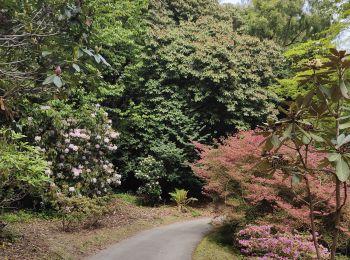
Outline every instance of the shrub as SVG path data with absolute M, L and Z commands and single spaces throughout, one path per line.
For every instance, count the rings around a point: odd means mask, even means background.
M 47 188 L 49 187 L 50 179 L 47 175 L 48 171 L 47 163 L 43 158 L 40 152 L 32 146 L 22 140 L 24 136 L 13 131 L 5 129 L 0 129 L 0 208 L 6 207 L 22 199 L 27 196 L 38 197 L 43 196 Z
M 164 167 L 162 163 L 158 161 L 152 156 L 148 156 L 140 160 L 139 164 L 135 173 L 135 177 L 142 182 L 142 185 L 138 188 L 137 192 L 141 197 L 142 202 L 146 204 L 154 204 L 158 203 L 161 199 L 162 190 L 160 185 L 160 181 L 164 176 Z
M 70 231 L 82 225 L 85 225 L 85 227 L 96 227 L 99 221 L 103 216 L 109 212 L 108 203 L 108 197 L 100 197 L 90 198 L 83 196 L 79 197 L 75 196 L 73 197 L 69 197 L 62 195 L 57 198 L 55 202 L 56 211 L 57 210 L 61 217 L 63 231 Z
M 217 143 L 216 147 L 210 147 L 196 143 L 201 159 L 191 166 L 196 175 L 205 180 L 205 184 L 203 188 L 203 193 L 213 198 L 214 200 L 223 202 L 228 205 L 244 210 L 248 219 L 253 219 L 273 213 L 274 218 L 297 226 L 309 224 L 309 212 L 306 201 L 305 184 L 296 180 L 295 177 L 287 175 L 280 169 L 278 169 L 278 162 L 283 164 L 283 160 L 291 160 L 295 154 L 294 151 L 286 147 L 281 148 L 280 152 L 285 154 L 280 158 L 278 154 L 268 162 L 276 167 L 276 171 L 268 174 L 260 164 L 262 152 L 259 144 L 263 142 L 264 137 L 252 131 L 240 132 L 228 138 Z M 320 210 L 334 208 L 334 196 L 332 196 L 333 191 L 328 184 L 330 180 L 324 179 L 320 180 L 314 177 L 310 177 L 311 189 L 320 202 L 316 208 Z M 310 157 L 309 161 L 310 165 L 317 165 L 325 156 L 321 153 L 310 153 Z M 275 214 L 279 212 L 284 214 Z
M 180 212 L 182 212 L 185 210 L 187 205 L 192 202 L 197 201 L 197 199 L 195 198 L 188 198 L 188 191 L 183 189 L 175 189 L 175 192 L 169 193 L 173 201 L 175 201 L 177 205 Z
M 22 121 L 26 132 L 30 140 L 37 144 L 37 148 L 46 154 L 50 168 L 49 174 L 54 180 L 57 192 L 73 195 L 100 196 L 107 193 L 112 186 L 120 185 L 120 177 L 110 159 L 111 154 L 117 149 L 115 142 L 119 134 L 112 129 L 112 122 L 108 119 L 108 115 L 98 104 L 94 105 L 82 105 L 78 106 L 74 105 L 64 104 L 64 101 L 54 100 L 45 105 L 38 106 L 33 107 L 30 117 Z
M 288 229 L 270 225 L 265 225 L 259 226 L 253 225 L 249 225 L 237 233 L 238 235 L 237 241 L 242 253 L 250 257 L 253 257 L 259 259 L 278 259 L 282 260 L 293 259 L 316 259 L 316 252 L 311 234 L 305 234 L 291 233 Z M 329 255 L 329 251 L 321 245 L 319 247 L 322 259 L 328 259 Z

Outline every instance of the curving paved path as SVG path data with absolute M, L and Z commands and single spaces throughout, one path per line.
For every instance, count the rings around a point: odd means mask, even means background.
M 122 241 L 104 250 L 92 257 L 88 258 L 88 260 L 191 260 L 193 251 L 202 238 L 210 229 L 210 224 L 211 219 L 207 218 L 185 222 L 177 223 L 145 231 L 131 238 Z

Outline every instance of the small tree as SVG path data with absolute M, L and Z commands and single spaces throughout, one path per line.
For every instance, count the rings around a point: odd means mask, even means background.
M 340 225 L 342 211 L 347 199 L 347 183 L 350 173 L 350 152 L 349 148 L 350 140 L 347 129 L 350 128 L 350 117 L 349 94 L 350 89 L 345 79 L 347 70 L 350 66 L 349 55 L 344 51 L 338 51 L 331 48 L 331 53 L 323 65 L 321 60 L 316 59 L 308 62 L 303 71 L 310 70 L 313 72 L 302 76 L 301 84 L 309 84 L 313 89 L 304 97 L 299 96 L 295 101 L 287 104 L 288 108 L 279 108 L 287 117 L 276 122 L 268 122 L 267 126 L 262 133 L 266 138 L 264 142 L 264 160 L 258 165 L 271 173 L 277 169 L 281 170 L 286 174 L 292 176 L 293 182 L 305 182 L 307 197 L 307 204 L 309 208 L 309 216 L 314 245 L 316 250 L 317 259 L 321 259 L 320 248 L 318 244 L 315 220 L 315 206 L 322 201 L 316 201 L 309 179 L 316 178 L 322 181 L 333 182 L 335 198 L 335 206 L 333 210 L 321 213 L 334 219 L 334 228 L 331 249 L 331 259 L 335 259 L 338 240 L 340 230 L 345 230 Z M 315 168 L 310 160 L 310 154 L 323 154 L 327 157 Z M 295 156 L 284 155 L 281 147 L 287 147 L 295 151 Z

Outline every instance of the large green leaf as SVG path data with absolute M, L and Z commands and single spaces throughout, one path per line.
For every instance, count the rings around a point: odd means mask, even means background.
M 288 125 L 288 126 L 283 133 L 283 139 L 287 139 L 292 137 L 293 124 L 292 124 Z
M 276 148 L 279 147 L 280 143 L 281 143 L 277 135 L 273 133 L 271 137 L 271 141 L 272 145 Z
M 339 128 L 342 129 L 340 130 L 346 129 L 350 127 L 350 122 L 346 122 L 348 123 L 340 124 Z
M 58 88 L 62 87 L 63 83 L 61 78 L 58 76 L 54 76 L 53 82 Z
M 301 104 L 305 107 L 308 107 L 310 104 L 314 95 L 315 95 L 315 91 L 313 90 L 312 90 L 304 97 L 303 104 Z
M 337 159 L 336 168 L 336 174 L 338 178 L 341 182 L 343 182 L 347 181 L 349 177 L 350 171 L 349 167 L 347 163 L 343 157 L 339 157 L 341 158 L 338 160 Z
M 343 97 L 348 99 L 350 98 L 349 96 L 349 92 L 344 81 L 343 80 L 340 84 L 340 90 L 342 94 Z
M 303 135 L 302 138 L 302 142 L 305 144 L 309 144 L 312 140 L 310 136 Z
M 51 75 L 49 76 L 44 80 L 43 85 L 47 85 L 53 83 L 54 79 L 56 75 Z
M 332 162 L 337 161 L 341 158 L 341 155 L 337 153 L 333 153 L 328 155 L 328 160 Z
M 311 138 L 315 140 L 317 142 L 324 142 L 324 139 L 322 137 L 310 132 L 309 135 L 310 133 Z

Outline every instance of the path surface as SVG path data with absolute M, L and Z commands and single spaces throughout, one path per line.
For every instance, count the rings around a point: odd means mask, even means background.
M 185 222 L 177 223 L 145 231 L 131 238 L 122 241 L 102 251 L 98 254 L 92 257 L 88 258 L 88 260 L 191 260 L 193 251 L 202 238 L 210 229 L 210 218 L 201 219 Z

